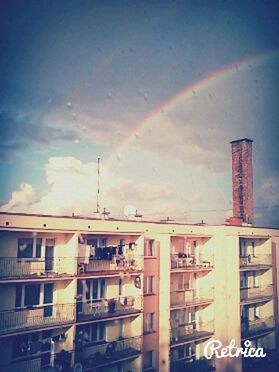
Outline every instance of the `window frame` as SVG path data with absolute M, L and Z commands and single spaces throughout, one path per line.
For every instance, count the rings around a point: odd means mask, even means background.
M 144 278 L 143 291 L 144 295 L 148 295 L 155 294 L 155 276 L 153 275 L 149 275 L 151 276 L 144 276 Z

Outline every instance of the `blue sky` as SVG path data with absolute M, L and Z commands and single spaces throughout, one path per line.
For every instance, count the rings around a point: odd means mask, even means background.
M 277 1 L 101 1 L 28 1 L 9 1 L 1 5 L 0 34 L 1 55 L 0 60 L 0 173 L 2 181 L 0 196 L 1 210 L 25 212 L 93 214 L 96 204 L 96 156 L 101 155 L 101 208 L 106 207 L 114 217 L 123 217 L 124 205 L 133 205 L 148 219 L 159 219 L 167 216 L 188 222 L 222 223 L 231 212 L 231 183 L 230 140 L 246 137 L 254 139 L 254 186 L 256 223 L 260 225 L 278 226 L 279 208 L 278 132 L 279 32 L 279 6 Z M 235 63 L 235 71 L 204 88 L 168 110 L 162 109 L 162 114 L 135 135 L 117 152 L 117 147 L 149 113 L 182 90 L 208 76 Z M 244 68 L 238 66 L 247 58 L 254 60 Z M 270 57 L 256 60 L 252 57 L 267 53 Z M 104 162 L 112 154 L 112 162 Z

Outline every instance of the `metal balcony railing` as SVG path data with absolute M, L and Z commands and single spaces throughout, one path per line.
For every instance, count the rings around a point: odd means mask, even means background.
M 213 357 L 209 360 L 204 357 L 198 357 L 194 354 L 187 356 L 182 357 L 184 358 L 179 358 L 177 351 L 177 347 L 171 351 L 171 371 L 174 372 L 179 372 L 183 371 L 188 372 L 186 371 L 193 372 L 197 372 L 201 371 L 206 372 L 214 371 L 215 369 L 215 358 Z
M 193 322 L 186 324 L 184 324 L 174 328 L 171 328 L 171 345 L 180 344 L 189 342 L 201 339 L 204 339 L 211 336 L 214 332 L 214 322 L 212 319 L 211 321 L 199 322 Z
M 55 276 L 65 276 L 63 275 L 71 276 L 76 274 L 77 266 L 77 258 L 62 257 L 48 258 L 26 258 L 4 257 L 0 257 L 0 280 L 6 279 L 25 278 L 33 278 Z
M 210 288 L 188 289 L 183 290 L 185 289 L 178 288 L 178 291 L 171 292 L 171 298 L 170 296 L 171 303 L 171 307 L 179 307 L 195 305 L 212 302 L 214 298 L 214 288 Z
M 212 269 L 214 265 L 214 260 L 213 255 L 209 255 L 203 254 L 192 255 L 180 253 L 174 253 L 172 254 L 171 255 L 171 268 L 172 270 L 181 269 L 189 270 L 200 269 Z
M 111 317 L 115 317 L 120 316 L 126 314 L 134 314 L 142 312 L 142 296 L 133 297 L 135 296 L 123 296 L 123 297 L 107 299 L 89 301 L 85 302 L 77 302 L 77 320 L 80 321 L 90 320 Z
M 97 272 L 117 272 L 121 271 L 128 272 L 135 272 L 143 270 L 143 256 L 137 255 L 133 255 L 132 257 L 118 256 L 113 256 L 111 260 L 107 260 L 95 258 L 89 258 L 89 262 L 83 263 L 85 262 L 83 258 L 79 256 L 78 271 L 79 274 L 85 274 Z
M 35 358 L 22 361 L 13 362 L 8 365 L 1 365 L 1 361 L 0 364 L 0 369 L 1 371 L 10 372 L 28 371 L 29 372 L 40 372 L 41 370 L 41 359 L 37 357 Z
M 249 254 L 250 255 L 241 256 L 239 257 L 240 267 L 243 268 L 251 266 L 260 266 L 258 267 L 265 266 L 272 266 L 272 255 L 270 254 L 259 254 L 255 255 Z
M 33 329 L 42 328 L 54 325 L 61 325 L 69 323 L 74 322 L 75 318 L 75 304 L 56 304 L 50 305 L 36 306 L 19 309 L 0 311 L 0 334 L 6 334 L 11 333 L 16 331 L 27 330 Z
M 273 286 L 271 283 L 270 285 L 254 287 L 246 288 L 240 288 L 240 301 L 242 302 L 252 300 L 258 300 L 271 298 L 273 295 Z
M 241 326 L 242 334 L 242 338 L 249 337 L 256 335 L 262 332 L 268 331 L 274 329 L 275 325 L 275 320 L 273 316 L 270 316 L 270 317 L 254 319 L 255 320 L 243 319 L 242 322 Z
M 136 357 L 141 354 L 142 350 L 142 336 L 137 337 L 129 338 L 107 342 L 100 345 L 86 346 L 81 350 L 76 350 L 76 360 L 81 361 L 84 370 L 90 370 L 94 367 L 95 368 L 112 364 L 118 362 L 122 360 L 132 359 Z

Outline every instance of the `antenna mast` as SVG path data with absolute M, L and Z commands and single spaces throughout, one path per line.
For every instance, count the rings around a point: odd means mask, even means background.
M 99 199 L 100 193 L 100 156 L 98 156 L 97 159 L 97 198 L 96 213 L 99 213 L 100 211 Z

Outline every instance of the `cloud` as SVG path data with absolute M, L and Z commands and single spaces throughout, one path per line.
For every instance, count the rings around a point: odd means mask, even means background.
M 24 183 L 23 182 L 20 186 L 20 190 L 18 191 L 14 191 L 11 196 L 11 199 L 5 204 L 0 207 L 1 212 L 2 211 L 9 212 L 25 212 L 33 209 L 34 204 L 38 203 L 39 198 L 36 192 L 32 185 Z
M 84 163 L 73 157 L 51 157 L 45 166 L 46 180 L 50 187 L 48 192 L 39 198 L 35 189 L 30 185 L 26 184 L 22 184 L 19 191 L 13 192 L 10 200 L 0 208 L 3 211 L 10 211 L 59 214 L 77 214 L 92 215 L 96 208 L 97 164 L 93 162 Z M 157 212 L 157 215 L 162 213 L 167 215 L 167 210 L 173 209 L 178 201 L 176 196 L 168 185 L 156 184 L 150 184 L 146 182 L 142 182 L 136 183 L 104 169 L 102 169 L 101 176 L 101 187 L 100 200 L 101 210 L 105 207 L 112 212 L 113 217 L 124 217 L 124 207 L 128 204 L 133 204 L 139 211 L 145 215 L 154 217 Z
M 279 186 L 279 174 L 275 172 L 272 176 L 267 177 L 263 179 L 256 193 L 257 201 L 257 205 L 255 209 L 255 219 L 257 223 L 263 226 L 267 226 L 279 228 L 279 196 L 278 192 Z
M 260 68 L 250 70 L 242 69 L 228 77 L 221 78 L 193 92 L 188 92 L 183 100 L 179 101 L 169 108 L 167 107 L 149 121 L 138 134 L 138 139 L 133 142 L 133 146 L 164 156 L 170 157 L 189 165 L 200 166 L 214 172 L 222 172 L 228 169 L 230 161 L 230 141 L 245 137 L 252 137 L 257 143 L 262 141 L 262 134 L 266 138 L 269 133 L 274 133 L 274 125 L 271 116 L 271 110 L 267 110 L 267 97 L 273 98 L 267 81 L 263 84 L 255 84 Z M 269 131 L 265 130 L 268 123 Z
M 0 131 L 1 135 L 0 140 L 0 154 L 5 157 L 9 152 L 22 149 L 35 143 L 45 145 L 55 141 L 72 141 L 78 138 L 78 135 L 72 130 L 66 130 L 43 124 L 43 123 L 31 121 L 27 116 L 17 114 L 7 111 L 0 111 Z

